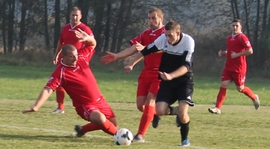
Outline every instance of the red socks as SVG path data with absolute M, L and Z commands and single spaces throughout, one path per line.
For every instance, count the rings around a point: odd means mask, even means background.
M 253 100 L 257 100 L 255 99 L 257 98 L 253 92 L 249 87 L 245 86 L 243 90 L 241 92 L 245 94 L 247 96 Z
M 62 110 L 64 110 L 64 103 L 65 91 L 63 87 L 58 87 L 56 90 L 56 100 L 58 104 L 58 108 Z
M 226 96 L 226 90 L 228 89 L 220 87 L 219 94 L 218 92 L 216 103 L 216 107 L 219 109 L 221 109 L 222 105 L 225 100 Z
M 93 123 L 89 123 L 83 126 L 82 127 L 81 133 L 82 131 L 82 133 L 86 133 L 90 131 L 100 130 L 100 129 L 107 133 L 111 135 L 114 135 L 116 133 L 117 129 L 116 127 L 111 121 L 107 120 L 102 124 L 100 125 Z
M 153 119 L 155 112 L 155 106 L 153 106 L 145 105 L 145 108 L 141 117 L 139 128 L 138 133 L 139 134 L 143 135 L 142 136 L 143 138 L 149 126 Z
M 226 96 L 226 90 L 228 89 L 220 87 L 220 89 L 217 97 L 216 106 L 218 109 L 221 109 L 222 105 L 225 100 Z M 255 99 L 257 98 L 253 92 L 250 88 L 245 86 L 243 90 L 241 92 L 245 94 L 247 96 L 253 100 L 257 100 Z

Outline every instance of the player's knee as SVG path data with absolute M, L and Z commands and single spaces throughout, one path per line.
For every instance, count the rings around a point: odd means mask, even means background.
M 187 113 L 179 113 L 180 122 L 183 124 L 187 123 L 189 121 L 189 117 Z
M 236 88 L 238 92 L 242 92 L 242 91 L 244 88 L 244 86 L 237 86 Z
M 137 105 L 137 109 L 142 112 L 143 112 L 144 108 L 144 106 L 142 105 Z
M 90 114 L 90 118 L 91 122 L 95 123 L 96 124 L 103 124 L 106 120 L 106 118 L 104 114 L 97 110 L 95 111 L 94 111 Z

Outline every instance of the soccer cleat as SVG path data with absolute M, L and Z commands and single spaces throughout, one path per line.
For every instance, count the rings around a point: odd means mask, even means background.
M 145 141 L 141 134 L 137 134 L 137 136 L 136 134 L 132 141 L 133 142 L 138 142 L 142 143 L 145 142 Z
M 81 137 L 85 134 L 81 132 L 82 126 L 78 125 L 75 125 L 75 128 L 74 128 L 77 133 L 76 135 L 77 137 Z
M 153 128 L 157 128 L 159 124 L 160 118 L 158 115 L 154 115 L 152 122 L 152 126 Z
M 256 99 L 257 100 L 253 100 L 254 106 L 256 111 L 259 107 L 260 105 L 260 103 L 259 96 L 256 94 L 255 93 Z
M 57 108 L 51 113 L 54 114 L 64 114 L 65 113 L 64 110 L 62 110 L 58 108 Z
M 221 114 L 221 110 L 216 107 L 212 107 L 208 108 L 208 110 L 210 113 L 217 114 Z
M 177 114 L 176 119 L 176 126 L 179 127 L 181 126 L 181 122 L 179 116 Z
M 182 145 L 183 147 L 186 146 L 190 146 L 190 142 L 189 139 L 186 139 L 182 141 Z

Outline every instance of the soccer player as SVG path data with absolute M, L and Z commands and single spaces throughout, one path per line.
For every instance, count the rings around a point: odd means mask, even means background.
M 33 112 L 38 110 L 45 102 L 55 89 L 56 90 L 59 86 L 62 86 L 70 97 L 77 113 L 79 116 L 89 122 L 89 123 L 83 126 L 77 125 L 74 127 L 77 132 L 77 136 L 79 137 L 83 136 L 86 132 L 97 130 L 102 130 L 108 134 L 113 135 L 117 132 L 116 123 L 116 118 L 114 113 L 105 99 L 102 95 L 97 84 L 96 80 L 89 67 L 89 61 L 91 57 L 91 53 L 96 45 L 96 41 L 93 36 L 88 35 L 87 33 L 79 29 L 75 33 L 80 42 L 85 42 L 85 46 L 84 46 L 78 51 L 73 45 L 69 44 L 64 45 L 62 49 L 62 54 L 63 58 L 60 63 L 52 74 L 49 80 L 46 85 L 41 92 L 36 101 L 34 105 L 30 108 L 22 112 L 24 113 Z
M 57 62 L 60 61 L 62 57 L 61 57 L 60 53 L 62 49 L 63 45 L 67 44 L 71 44 L 75 46 L 77 50 L 81 48 L 83 44 L 82 42 L 78 42 L 78 38 L 75 35 L 74 31 L 80 29 L 86 32 L 87 34 L 92 35 L 93 35 L 92 30 L 86 25 L 80 21 L 82 17 L 81 10 L 77 7 L 73 7 L 70 14 L 70 23 L 63 26 L 59 40 L 57 46 L 56 52 L 53 59 L 53 62 L 55 65 L 59 63 Z M 55 114 L 64 113 L 64 103 L 65 91 L 62 87 L 58 86 L 60 87 L 56 89 L 56 100 L 58 104 L 58 107 L 51 113 Z
M 190 119 L 188 114 L 188 110 L 189 106 L 194 106 L 194 102 L 192 101 L 192 97 L 194 88 L 193 79 L 193 69 L 192 71 L 193 63 L 193 54 L 195 46 L 195 42 L 193 38 L 186 34 L 181 32 L 180 26 L 177 22 L 171 21 L 165 25 L 165 33 L 159 37 L 152 43 L 144 48 L 130 63 L 131 64 L 138 59 L 143 56 L 146 58 L 153 53 L 158 52 L 163 52 L 159 69 L 159 75 L 161 79 L 160 87 L 157 94 L 156 103 L 156 112 L 159 116 L 168 115 L 173 115 L 178 113 L 179 121 L 181 122 L 180 127 L 181 140 L 182 146 L 189 146 L 190 142 L 188 138 L 189 127 Z M 176 102 L 177 100 L 179 104 L 179 107 L 177 112 L 170 106 Z M 141 50 L 141 45 L 137 44 L 136 49 Z
M 245 86 L 245 82 L 247 67 L 246 56 L 250 55 L 254 52 L 253 51 L 251 44 L 248 38 L 245 34 L 242 33 L 242 27 L 241 20 L 237 19 L 233 20 L 231 25 L 232 29 L 232 33 L 233 34 L 228 37 L 226 42 L 227 46 L 227 50 L 223 51 L 221 49 L 218 53 L 218 56 L 225 56 L 227 57 L 224 69 L 223 70 L 221 79 L 221 83 L 218 95 L 217 94 L 216 105 L 217 106 L 208 108 L 208 112 L 216 114 L 221 114 L 221 109 L 222 105 L 225 100 L 226 96 L 226 91 L 229 85 L 232 81 L 235 83 L 237 90 L 241 93 L 243 93 L 250 98 L 253 102 L 254 106 L 256 110 L 259 108 L 260 104 L 259 96 L 258 95 L 253 93 L 253 92 L 249 87 Z
M 158 126 L 159 118 L 155 113 L 155 101 L 157 92 L 159 88 L 160 81 L 158 78 L 158 69 L 162 53 L 156 53 L 149 56 L 144 59 L 144 66 L 138 79 L 137 96 L 136 103 L 139 111 L 143 112 L 140 122 L 139 126 L 138 131 L 133 140 L 133 142 L 145 142 L 144 137 L 147 130 L 152 120 L 153 120 L 152 124 L 155 129 Z M 118 53 L 107 52 L 107 54 L 101 58 L 101 62 L 107 64 L 119 59 L 125 58 L 137 52 L 136 48 L 134 44 L 139 43 L 145 46 L 153 42 L 157 38 L 164 32 L 163 17 L 163 11 L 157 8 L 152 8 L 148 13 L 148 22 L 150 28 L 145 30 L 136 37 L 130 40 L 131 46 Z M 134 68 L 132 67 L 137 63 L 135 63 L 130 67 Z

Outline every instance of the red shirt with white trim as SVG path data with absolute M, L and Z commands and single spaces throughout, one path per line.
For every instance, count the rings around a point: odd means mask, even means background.
M 242 56 L 235 58 L 232 59 L 231 57 L 231 53 L 233 52 L 237 53 L 246 51 L 246 49 L 251 48 L 252 48 L 251 44 L 248 38 L 245 34 L 241 33 L 240 34 L 234 35 L 232 35 L 228 37 L 227 38 L 226 45 L 227 43 L 227 58 L 225 66 L 225 69 L 229 71 L 241 73 L 245 73 L 247 69 L 246 56 Z
M 165 26 L 164 28 L 164 26 L 160 28 L 155 30 L 149 29 L 148 29 L 144 31 L 139 35 L 131 40 L 130 39 L 130 44 L 132 45 L 136 43 L 136 40 L 139 44 L 140 43 L 145 46 L 149 45 L 150 44 L 156 40 L 160 35 L 164 33 Z M 162 53 L 154 53 L 149 55 L 145 57 L 144 58 L 144 70 L 158 70 L 160 64 Z
M 80 29 L 87 33 L 88 35 L 93 36 L 94 36 L 92 31 L 88 26 L 81 22 L 81 23 L 75 26 L 72 26 L 70 23 L 65 25 L 66 26 L 63 26 L 59 40 L 59 42 L 63 45 L 67 44 L 71 44 L 75 46 L 77 48 L 75 49 L 80 49 L 84 43 L 82 42 L 78 42 L 78 38 L 76 36 L 74 31 Z
M 52 74 L 50 78 L 45 87 L 51 88 L 51 89 L 55 90 L 57 87 L 62 86 L 65 90 L 72 100 L 73 104 L 74 107 L 78 107 L 83 105 L 92 104 L 99 101 L 102 97 L 102 96 L 95 78 L 92 72 L 89 67 L 89 62 L 93 51 L 95 50 L 90 46 L 86 46 L 78 50 L 78 60 L 76 64 L 76 66 L 68 66 L 64 64 L 62 62 L 57 66 L 55 70 Z

